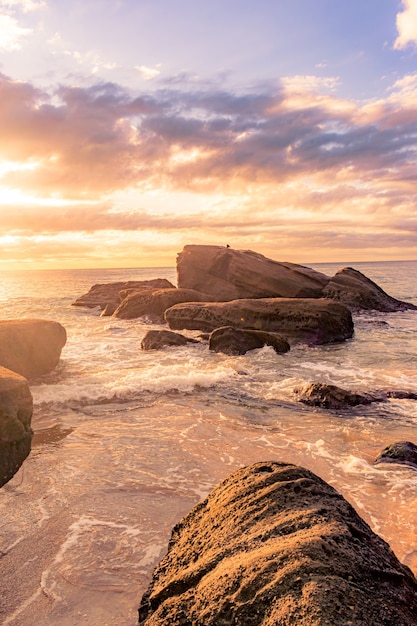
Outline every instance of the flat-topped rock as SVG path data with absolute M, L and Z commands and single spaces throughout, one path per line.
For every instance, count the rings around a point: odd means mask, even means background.
M 278 298 L 269 298 L 265 299 L 243 299 L 226 302 L 206 303 L 186 303 L 174 305 L 165 312 L 165 318 L 172 330 L 180 330 L 184 329 L 193 330 L 210 331 L 223 326 L 232 326 L 236 328 L 260 330 L 279 333 L 290 342 L 303 342 L 315 345 L 346 340 L 353 335 L 353 323 L 351 313 L 343 304 L 326 299 Z
M 278 262 L 250 250 L 237 250 L 220 246 L 198 245 L 186 245 L 177 258 L 177 268 L 178 286 L 182 288 L 190 288 L 212 295 L 216 301 L 225 301 L 246 298 L 291 297 L 319 297 L 323 286 L 327 284 L 329 277 L 314 270 L 297 264 Z
M 410 303 L 398 300 L 390 296 L 380 287 L 374 282 L 357 270 L 348 267 L 338 271 L 335 276 L 331 279 L 323 289 L 323 296 L 329 298 L 342 302 L 352 311 L 369 310 L 375 310 L 383 312 L 391 312 L 410 309 L 417 310 L 417 306 Z
M 379 401 L 380 397 L 375 397 L 368 394 L 354 392 L 342 388 L 338 386 L 326 383 L 315 382 L 304 386 L 296 388 L 294 392 L 299 401 L 307 405 L 331 409 L 339 409 L 361 405 L 367 405 L 374 401 Z
M 125 297 L 114 312 L 114 317 L 125 319 L 133 319 L 145 316 L 154 322 L 159 322 L 164 321 L 164 314 L 166 310 L 175 304 L 185 302 L 198 302 L 211 300 L 210 296 L 191 289 L 164 288 L 162 289 L 149 289 L 137 292 L 130 293 Z
M 29 379 L 34 379 L 51 371 L 55 368 L 59 361 L 62 349 L 66 342 L 66 330 L 62 325 L 54 321 L 38 319 L 22 319 L 18 320 L 6 320 L 0 321 L 0 365 L 13 371 Z
M 117 282 L 93 285 L 88 292 L 75 300 L 72 304 L 74 306 L 81 306 L 91 308 L 99 307 L 103 310 L 109 304 L 116 304 L 117 307 L 120 303 L 119 293 L 125 290 L 140 290 L 150 288 L 155 289 L 174 288 L 174 285 L 166 279 L 159 279 L 135 281 Z
M 229 476 L 174 527 L 166 555 L 155 569 L 149 588 L 142 598 L 139 613 L 139 626 L 348 626 L 417 626 L 417 581 L 409 568 L 401 564 L 385 541 L 373 532 L 348 502 L 332 487 L 307 469 L 285 463 L 264 462 L 240 469 Z
M 32 397 L 27 380 L 23 376 L 0 366 L 0 487 L 10 480 L 17 471 L 30 452 L 33 433 L 31 426 L 33 403 Z

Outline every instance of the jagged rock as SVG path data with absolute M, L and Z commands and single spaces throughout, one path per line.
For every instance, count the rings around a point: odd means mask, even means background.
M 315 382 L 307 385 L 301 388 L 296 388 L 294 391 L 300 402 L 311 406 L 315 406 L 332 409 L 338 409 L 360 405 L 366 405 L 379 399 L 368 395 L 352 392 L 331 384 Z
M 230 355 L 242 355 L 251 350 L 264 347 L 265 345 L 272 346 L 277 353 L 285 353 L 291 349 L 286 339 L 280 334 L 255 330 L 239 329 L 229 326 L 225 326 L 212 331 L 209 338 L 209 349 L 216 352 L 221 352 Z
M 118 306 L 115 302 L 111 302 L 107 304 L 106 305 L 99 316 L 104 317 L 108 317 L 113 315 L 116 310 Z
M 400 563 L 386 542 L 373 532 L 352 507 L 336 490 L 307 469 L 283 463 L 264 462 L 235 471 L 174 527 L 166 555 L 155 569 L 150 586 L 142 598 L 139 610 L 139 625 L 144 626 L 327 626 L 417 626 L 417 581 L 409 568 Z
M 299 341 L 311 344 L 320 344 L 345 340 L 353 335 L 353 324 L 351 312 L 340 303 L 325 299 L 279 298 L 270 298 L 266 299 L 241 299 L 228 302 L 204 303 L 186 303 L 174 305 L 165 312 L 165 318 L 171 329 L 176 330 L 186 329 L 191 330 L 211 331 L 222 326 L 232 326 L 236 328 L 252 329 L 279 333 L 286 337 L 290 343 Z
M 417 310 L 417 306 L 406 302 L 400 301 L 390 296 L 375 283 L 357 270 L 348 267 L 338 271 L 323 289 L 323 296 L 329 298 L 342 302 L 353 311 L 364 310 L 370 309 L 385 312 L 392 312 L 401 310 L 412 309 Z
M 188 338 L 181 334 L 166 330 L 149 330 L 141 341 L 141 348 L 144 350 L 156 350 L 168 346 L 180 346 L 185 345 L 188 343 L 199 343 L 198 341 L 192 338 Z
M 319 297 L 323 287 L 330 278 L 314 270 L 297 264 L 276 262 L 253 251 L 236 250 L 220 246 L 200 245 L 186 245 L 181 253 L 177 257 L 177 270 L 178 286 L 182 288 L 190 288 L 212 295 L 216 301 L 226 301 L 244 298 L 290 297 Z
M 32 397 L 27 380 L 22 376 L 3 367 L 0 367 L 0 487 L 10 480 L 17 471 L 30 452 L 33 433 L 31 426 L 33 403 Z
M 150 288 L 154 289 L 171 288 L 175 286 L 169 281 L 165 279 L 153 279 L 151 280 L 134 281 L 120 282 L 116 282 L 104 284 L 97 284 L 91 287 L 89 291 L 75 300 L 72 304 L 74 306 L 82 306 L 92 308 L 99 307 L 103 310 L 108 303 L 113 303 L 118 306 L 120 303 L 119 293 L 124 290 L 131 289 L 140 290 Z
M 114 317 L 125 319 L 132 319 L 145 316 L 156 322 L 164 321 L 164 313 L 166 309 L 178 303 L 187 302 L 193 302 L 210 301 L 211 297 L 191 289 L 186 289 L 169 288 L 165 289 L 155 289 L 130 293 L 120 304 L 114 313 Z
M 37 319 L 22 319 L 20 320 L 6 320 L 0 321 L 0 365 L 29 379 L 36 378 L 53 370 L 58 363 L 62 349 L 66 342 L 66 330 L 59 322 Z
M 379 463 L 383 462 L 390 463 L 406 464 L 417 468 L 417 445 L 408 441 L 400 441 L 389 445 L 382 450 L 375 461 L 375 463 Z

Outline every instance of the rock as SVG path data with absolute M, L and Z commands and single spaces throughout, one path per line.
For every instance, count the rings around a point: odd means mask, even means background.
M 397 300 L 390 296 L 375 283 L 360 272 L 352 268 L 348 267 L 338 271 L 323 289 L 323 296 L 329 298 L 342 302 L 353 311 L 364 310 L 375 310 L 385 312 L 391 312 L 409 309 L 413 309 L 417 310 L 417 306 L 410 303 Z
M 27 380 L 22 376 L 3 367 L 0 367 L 0 487 L 10 480 L 17 471 L 30 452 L 33 433 L 31 426 L 33 403 L 32 397 Z
M 336 490 L 307 469 L 283 463 L 264 462 L 235 471 L 174 527 L 166 555 L 155 569 L 150 586 L 142 598 L 139 610 L 139 625 L 144 626 L 296 626 L 348 626 L 417 626 L 417 581 L 409 568 L 400 563 L 386 542 L 373 532 L 352 507 Z
M 140 290 L 148 288 L 158 289 L 167 288 L 174 288 L 174 285 L 169 281 L 165 279 L 151 279 L 153 280 L 118 282 L 103 284 L 97 284 L 91 287 L 88 293 L 81 296 L 72 303 L 73 306 L 82 306 L 90 308 L 94 308 L 98 306 L 103 309 L 110 303 L 114 303 L 118 306 L 120 303 L 119 292 L 128 289 L 135 289 Z
M 177 257 L 177 267 L 178 287 L 183 288 L 191 288 L 211 295 L 216 301 L 226 301 L 245 298 L 289 297 L 319 297 L 323 286 L 327 284 L 329 277 L 314 270 L 297 264 L 276 262 L 253 251 L 236 250 L 219 246 L 197 245 L 187 245 Z
M 118 306 L 119 305 L 113 302 L 109 302 L 111 303 L 106 304 L 100 315 L 100 317 L 108 317 L 113 315 L 116 310 Z
M 279 298 L 269 298 L 267 299 L 243 299 L 219 303 L 185 303 L 175 305 L 165 312 L 165 318 L 171 329 L 176 330 L 187 329 L 207 332 L 223 326 L 232 326 L 236 328 L 252 329 L 280 333 L 291 342 L 305 342 L 311 344 L 320 344 L 345 340 L 353 335 L 353 324 L 351 312 L 340 303 L 325 299 Z
M 229 326 L 225 326 L 212 331 L 209 338 L 209 349 L 216 352 L 222 352 L 229 355 L 242 355 L 251 350 L 264 347 L 265 345 L 272 346 L 277 353 L 284 353 L 290 350 L 290 346 L 284 337 L 280 334 L 254 330 L 249 330 L 239 329 Z
M 66 330 L 59 322 L 37 319 L 22 319 L 20 320 L 12 320 L 0 321 L 0 365 L 29 379 L 36 378 L 53 370 L 58 363 L 62 349 L 66 342 Z
M 294 391 L 297 396 L 299 401 L 308 405 L 331 409 L 340 409 L 360 405 L 366 405 L 378 399 L 368 395 L 352 392 L 331 384 L 315 382 L 307 385 L 301 388 L 296 388 Z
M 129 294 L 120 304 L 114 313 L 114 317 L 125 319 L 132 319 L 145 316 L 156 322 L 164 322 L 164 313 L 166 309 L 178 303 L 187 302 L 198 302 L 211 300 L 210 296 L 191 289 L 186 289 L 169 288 L 165 289 L 148 290 Z
M 417 468 L 417 445 L 408 441 L 399 441 L 388 446 L 383 449 L 375 461 L 375 463 L 380 463 L 382 462 L 391 463 L 406 464 Z
M 144 350 L 157 350 L 167 346 L 180 346 L 185 345 L 188 343 L 199 343 L 198 341 L 192 338 L 185 337 L 185 336 L 171 331 L 163 330 L 150 330 L 145 335 L 141 343 L 141 348 Z

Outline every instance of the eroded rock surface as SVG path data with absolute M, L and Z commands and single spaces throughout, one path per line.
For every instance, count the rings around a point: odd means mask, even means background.
M 191 288 L 211 295 L 216 301 L 225 301 L 244 298 L 290 297 L 319 297 L 323 287 L 330 278 L 312 269 L 297 264 L 277 262 L 250 250 L 237 250 L 221 246 L 187 245 L 177 257 L 177 266 L 178 286 L 182 288 Z
M 164 312 L 169 308 L 175 304 L 185 302 L 198 302 L 211 300 L 210 296 L 191 289 L 187 289 L 167 288 L 168 289 L 151 289 L 144 291 L 130 293 L 120 304 L 114 312 L 114 317 L 125 319 L 132 319 L 144 316 L 149 317 L 152 321 L 157 322 L 164 321 Z
M 10 480 L 17 471 L 30 452 L 33 433 L 31 426 L 33 403 L 32 397 L 27 380 L 22 376 L 3 367 L 0 367 L 0 487 Z
M 389 445 L 382 450 L 375 461 L 375 463 L 380 463 L 384 462 L 389 463 L 394 463 L 410 465 L 417 468 L 417 445 L 408 441 L 400 441 Z
M 192 338 L 185 337 L 184 335 L 170 331 L 164 330 L 149 330 L 141 341 L 141 348 L 144 350 L 156 350 L 171 346 L 181 346 L 190 343 L 199 343 L 198 341 Z
M 239 329 L 229 326 L 216 329 L 209 335 L 209 349 L 216 352 L 221 352 L 230 355 L 242 355 L 251 350 L 264 347 L 265 345 L 273 347 L 277 353 L 284 353 L 290 350 L 290 346 L 286 339 L 277 333 L 265 332 L 263 331 Z
M 268 332 L 277 332 L 286 338 L 290 342 L 303 342 L 311 344 L 321 344 L 346 340 L 353 335 L 353 324 L 351 312 L 340 303 L 325 299 L 279 298 L 268 298 L 264 299 L 243 299 L 227 302 L 205 303 L 185 303 L 176 305 L 168 309 L 165 313 L 165 317 L 171 329 L 176 330 L 186 329 L 191 330 L 211 331 L 222 326 L 231 326 L 238 328 L 260 330 Z
M 20 320 L 6 320 L 0 321 L 0 365 L 13 371 L 29 379 L 34 379 L 53 370 L 58 364 L 62 349 L 66 342 L 66 330 L 59 322 L 37 319 L 22 319 Z
M 151 288 L 153 289 L 174 288 L 174 285 L 167 279 L 158 279 L 135 281 L 117 282 L 93 285 L 87 293 L 79 297 L 73 302 L 73 306 L 82 306 L 90 308 L 100 307 L 102 310 L 109 304 L 115 304 L 117 307 L 120 303 L 119 293 L 125 290 L 139 290 Z
M 399 562 L 387 544 L 369 528 L 352 507 L 337 491 L 307 469 L 283 463 L 267 462 L 240 469 L 231 475 L 174 527 L 166 556 L 155 569 L 148 591 L 144 594 L 139 611 L 139 625 L 144 626 L 291 626 L 417 626 L 417 581 L 410 570 Z

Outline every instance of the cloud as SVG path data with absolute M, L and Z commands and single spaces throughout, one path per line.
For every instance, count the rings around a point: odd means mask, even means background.
M 161 73 L 160 66 L 160 65 L 155 66 L 157 67 L 150 67 L 143 65 L 139 65 L 141 66 L 135 66 L 135 68 L 134 69 L 138 71 L 144 80 L 151 80 L 157 76 Z
M 25 13 L 45 8 L 47 5 L 45 1 L 41 0 L 0 0 L 0 8 L 6 9 L 16 9 L 21 10 Z
M 8 15 L 0 14 L 0 50 L 7 51 L 12 51 L 21 49 L 22 46 L 21 41 L 24 37 L 31 33 L 31 29 L 21 27 L 16 19 Z
M 403 11 L 397 14 L 396 21 L 398 36 L 394 44 L 394 49 L 402 49 L 406 47 L 410 44 L 417 45 L 417 0 L 402 0 Z

